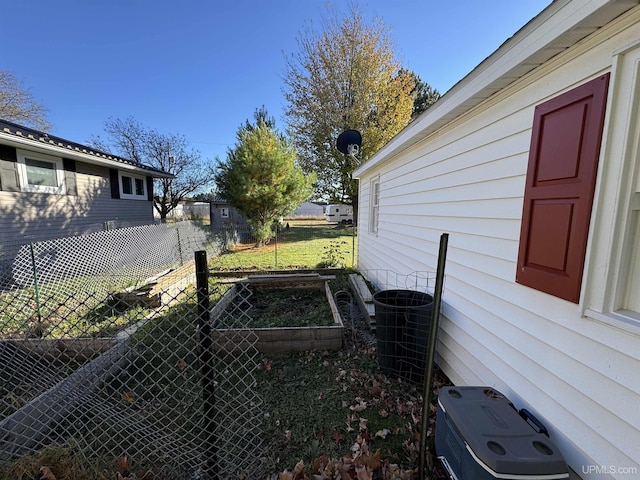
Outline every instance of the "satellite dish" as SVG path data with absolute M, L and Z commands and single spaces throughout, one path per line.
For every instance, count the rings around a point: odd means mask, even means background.
M 358 151 L 362 144 L 362 138 L 360 133 L 356 130 L 351 129 L 343 132 L 338 136 L 336 144 L 337 148 L 341 153 L 353 156 L 357 155 Z

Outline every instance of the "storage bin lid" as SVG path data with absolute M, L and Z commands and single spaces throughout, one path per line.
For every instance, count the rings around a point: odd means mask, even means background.
M 510 402 L 499 392 L 489 387 L 445 387 L 440 390 L 438 401 L 448 420 L 459 433 L 471 450 L 475 460 L 494 472 L 502 474 L 539 476 L 567 473 L 568 469 L 560 452 L 547 436 L 536 431 L 521 417 Z

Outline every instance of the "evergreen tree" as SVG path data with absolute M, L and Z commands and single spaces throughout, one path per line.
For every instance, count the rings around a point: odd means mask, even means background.
M 438 90 L 433 88 L 427 83 L 423 81 L 418 75 L 411 71 L 403 69 L 403 73 L 411 76 L 414 82 L 415 86 L 412 93 L 415 96 L 412 115 L 412 120 L 418 117 L 421 113 L 425 111 L 441 97 L 441 95 Z
M 268 241 L 272 234 L 271 228 L 274 222 L 294 211 L 296 207 L 309 198 L 313 190 L 314 175 L 305 175 L 297 164 L 297 152 L 289 141 L 275 129 L 275 122 L 263 108 L 254 112 L 255 124 L 248 122 L 237 131 L 237 142 L 234 148 L 228 150 L 226 161 L 218 160 L 215 178 L 218 193 L 240 211 L 247 219 L 253 235 L 256 239 L 258 246 Z

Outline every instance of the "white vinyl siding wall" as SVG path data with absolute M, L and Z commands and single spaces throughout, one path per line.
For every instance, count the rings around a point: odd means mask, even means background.
M 444 232 L 449 233 L 442 320 L 438 346 L 438 363 L 456 384 L 491 385 L 506 394 L 519 407 L 527 406 L 543 418 L 573 469 L 586 478 L 628 478 L 623 475 L 604 477 L 580 470 L 590 464 L 640 468 L 640 417 L 638 406 L 640 392 L 640 331 L 621 330 L 583 316 L 580 306 L 514 283 L 534 106 L 610 70 L 613 51 L 637 39 L 640 28 L 640 10 L 635 10 L 636 25 L 616 33 L 605 29 L 494 96 L 468 114 L 394 158 L 390 158 L 360 176 L 360 224 L 358 269 L 385 269 L 401 274 L 436 269 L 439 237 Z M 371 178 L 380 175 L 379 218 L 377 234 L 368 233 Z

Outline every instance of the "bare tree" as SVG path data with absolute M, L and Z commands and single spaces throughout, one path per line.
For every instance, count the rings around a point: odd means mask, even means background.
M 0 118 L 19 123 L 41 130 L 46 131 L 52 128 L 46 117 L 46 108 L 36 100 L 28 88 L 24 87 L 21 81 L 11 72 L 7 70 L 0 70 Z
M 164 134 L 144 127 L 132 117 L 122 118 L 110 118 L 105 123 L 106 141 L 98 137 L 93 137 L 92 142 L 97 148 L 119 154 L 132 161 L 159 169 L 174 175 L 174 178 L 166 178 L 156 179 L 154 185 L 154 206 L 159 213 L 161 220 L 165 221 L 168 214 L 183 200 L 189 197 L 198 190 L 212 184 L 212 163 L 202 159 L 198 151 L 190 148 L 185 137 L 179 134 Z

